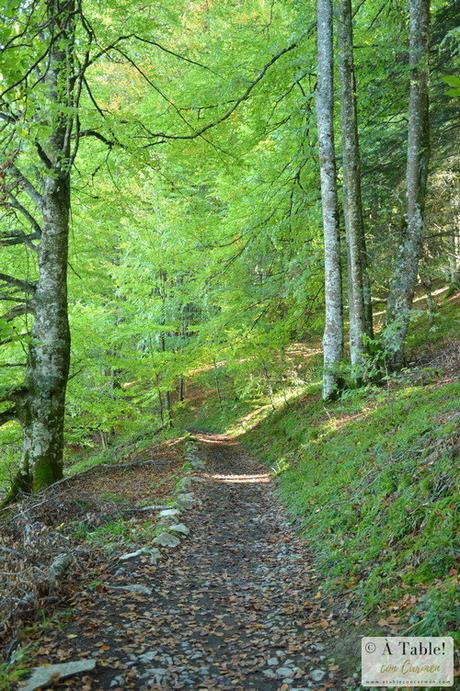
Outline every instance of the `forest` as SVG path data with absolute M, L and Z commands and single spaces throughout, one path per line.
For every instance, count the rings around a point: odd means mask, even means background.
M 345 690 L 380 685 L 366 681 L 360 641 L 365 636 L 454 636 L 458 613 L 458 532 L 460 434 L 460 0 L 170 0 L 160 3 L 120 0 L 3 0 L 0 9 L 0 585 L 0 689 L 178 689 Z M 439 676 L 429 688 L 447 686 Z

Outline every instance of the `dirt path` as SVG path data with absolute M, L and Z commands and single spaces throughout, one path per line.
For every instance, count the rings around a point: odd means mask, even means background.
M 349 689 L 327 656 L 331 623 L 315 596 L 317 591 L 315 576 L 304 545 L 286 520 L 274 496 L 272 483 L 265 469 L 249 458 L 238 444 L 225 437 L 201 437 L 200 454 L 207 464 L 193 488 L 198 502 L 194 508 L 182 514 L 181 519 L 190 529 L 190 534 L 178 548 L 168 551 L 155 567 L 147 559 L 139 558 L 122 567 L 114 564 L 107 583 L 79 595 L 71 621 L 60 631 L 47 633 L 42 640 L 42 663 L 91 657 L 98 660 L 94 673 L 62 683 L 56 688 L 88 689 L 258 689 L 266 691 L 277 689 Z M 113 590 L 111 586 L 122 586 L 136 584 L 152 589 L 150 595 Z

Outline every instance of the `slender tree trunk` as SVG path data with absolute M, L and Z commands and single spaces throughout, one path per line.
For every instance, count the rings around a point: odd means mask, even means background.
M 171 392 L 167 391 L 165 395 L 166 404 L 166 408 L 168 419 L 168 424 L 167 426 L 171 428 L 173 424 L 172 415 L 172 409 Z
M 161 375 L 157 374 L 156 378 L 158 399 L 160 411 L 160 416 L 162 424 L 163 427 L 164 425 L 164 419 L 163 404 L 163 400 L 162 393 L 160 387 L 160 376 Z
M 343 316 L 341 274 L 340 243 L 337 201 L 335 148 L 334 143 L 333 110 L 334 97 L 333 88 L 333 35 L 332 0 L 318 0 L 317 9 L 317 23 L 318 79 L 316 103 L 320 169 L 324 246 L 325 304 L 325 325 L 323 337 L 323 398 L 327 401 L 335 396 L 339 387 L 338 368 L 343 352 Z
M 460 287 L 460 234 L 454 232 L 449 238 L 449 282 L 452 288 Z
M 160 295 L 162 303 L 162 308 L 161 323 L 163 326 L 166 322 L 166 313 L 167 291 L 167 273 L 161 270 L 159 275 L 160 279 Z M 165 394 L 165 408 L 167 415 L 167 426 L 172 428 L 172 408 L 171 393 L 168 389 Z M 163 330 L 160 334 L 160 346 L 161 352 L 166 353 L 166 335 Z
M 185 399 L 185 391 L 186 393 L 185 384 L 185 379 L 182 375 L 179 380 L 178 397 L 180 402 L 183 402 Z
M 351 0 L 339 0 L 338 10 L 339 44 L 339 69 L 341 85 L 341 120 L 343 163 L 343 185 L 344 197 L 343 202 L 348 259 L 349 281 L 350 358 L 353 365 L 359 365 L 362 361 L 364 346 L 363 338 L 365 334 L 372 335 L 372 318 L 370 285 L 367 273 L 367 260 L 363 222 L 361 191 L 361 179 L 359 141 L 357 119 L 356 89 L 353 54 L 353 40 Z
M 41 208 L 43 222 L 41 239 L 38 252 L 38 279 L 33 301 L 35 318 L 32 330 L 26 377 L 26 412 L 23 418 L 24 437 L 21 473 L 23 487 L 36 491 L 51 484 L 63 476 L 63 435 L 66 389 L 69 371 L 70 347 L 67 300 L 67 269 L 70 201 L 70 139 L 73 117 L 68 112 L 74 34 L 73 2 L 66 0 L 48 0 L 47 5 L 51 48 L 45 80 L 49 111 L 46 123 L 52 132 L 43 147 L 47 169 L 44 179 Z M 54 38 L 59 32 L 60 40 Z
M 429 100 L 428 89 L 429 67 L 429 23 L 430 7 L 429 0 L 409 0 L 410 16 L 410 30 L 409 53 L 410 78 L 407 163 L 407 227 L 403 241 L 400 247 L 391 283 L 387 307 L 387 320 L 384 336 L 385 347 L 388 354 L 388 364 L 391 369 L 399 369 L 404 363 L 404 348 L 417 278 L 418 267 L 421 254 L 429 157 Z

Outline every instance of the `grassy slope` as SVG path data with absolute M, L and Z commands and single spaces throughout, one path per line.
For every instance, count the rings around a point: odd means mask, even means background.
M 359 394 L 326 410 L 314 396 L 271 416 L 243 439 L 262 459 L 280 469 L 280 495 L 292 513 L 302 518 L 305 534 L 330 584 L 341 589 L 356 588 L 369 611 L 383 603 L 396 602 L 406 594 L 405 604 L 413 605 L 412 594 L 417 596 L 418 613 L 412 612 L 413 633 L 429 635 L 443 635 L 454 627 L 455 572 L 448 576 L 455 565 L 454 541 L 455 537 L 454 512 L 460 498 L 455 483 L 455 463 L 459 457 L 453 442 L 458 428 L 458 406 L 460 387 L 458 383 L 418 387 L 404 386 L 389 393 Z
M 233 430 L 245 445 L 278 473 L 280 497 L 300 523 L 330 588 L 351 592 L 368 613 L 377 613 L 381 627 L 421 635 L 445 635 L 454 630 L 456 573 L 455 568 L 455 509 L 459 506 L 458 469 L 459 454 L 460 386 L 458 374 L 437 365 L 428 367 L 421 365 L 401 375 L 384 388 L 371 388 L 348 392 L 340 401 L 326 406 L 321 400 L 319 383 L 311 384 L 287 404 L 279 400 L 276 412 L 268 406 L 254 410 L 253 420 L 236 403 L 220 410 L 209 401 L 196 423 L 198 427 L 223 431 L 239 412 L 246 414 L 246 428 L 233 425 Z M 433 323 L 423 314 L 415 324 L 410 340 L 413 351 L 429 353 L 427 362 L 452 348 L 452 338 L 459 335 L 459 299 L 446 301 Z

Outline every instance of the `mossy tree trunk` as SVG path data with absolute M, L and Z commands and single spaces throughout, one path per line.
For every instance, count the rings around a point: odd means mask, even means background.
M 428 91 L 429 71 L 429 42 L 430 4 L 429 0 L 409 0 L 410 16 L 409 62 L 410 70 L 410 81 L 407 162 L 406 176 L 407 186 L 407 224 L 404 237 L 399 250 L 395 268 L 390 285 L 390 292 L 387 304 L 387 316 L 384 339 L 390 369 L 400 369 L 404 363 L 404 349 L 410 318 L 410 313 L 415 290 L 422 247 L 429 157 L 429 95 Z
M 325 324 L 323 339 L 323 396 L 325 400 L 334 398 L 339 388 L 339 377 L 338 368 L 343 352 L 343 317 L 341 275 L 340 241 L 337 202 L 336 169 L 333 117 L 334 92 L 333 87 L 333 24 L 331 0 L 317 0 L 317 40 L 318 62 L 317 71 L 318 79 L 316 101 L 320 170 L 324 245 Z
M 47 139 L 39 143 L 41 160 L 44 167 L 43 181 L 39 205 L 42 219 L 41 239 L 38 249 L 38 277 L 33 298 L 34 318 L 26 373 L 22 423 L 24 432 L 23 455 L 20 473 L 20 488 L 35 491 L 45 488 L 62 477 L 63 461 L 63 434 L 66 390 L 69 371 L 70 349 L 67 296 L 67 274 L 70 198 L 71 139 L 74 116 L 69 111 L 73 105 L 73 86 L 74 82 L 72 54 L 74 43 L 74 2 L 67 0 L 47 0 L 47 34 L 50 45 L 48 63 L 44 77 L 46 101 L 43 105 L 43 123 L 51 132 Z
M 367 259 L 363 220 L 361 190 L 361 173 L 357 113 L 356 90 L 353 51 L 352 9 L 350 0 L 339 0 L 337 17 L 338 23 L 339 69 L 341 88 L 341 121 L 343 172 L 343 205 L 347 243 L 348 263 L 349 317 L 350 357 L 353 365 L 361 364 L 364 351 L 364 334 L 372 336 L 372 317 L 370 284 L 367 269 Z

